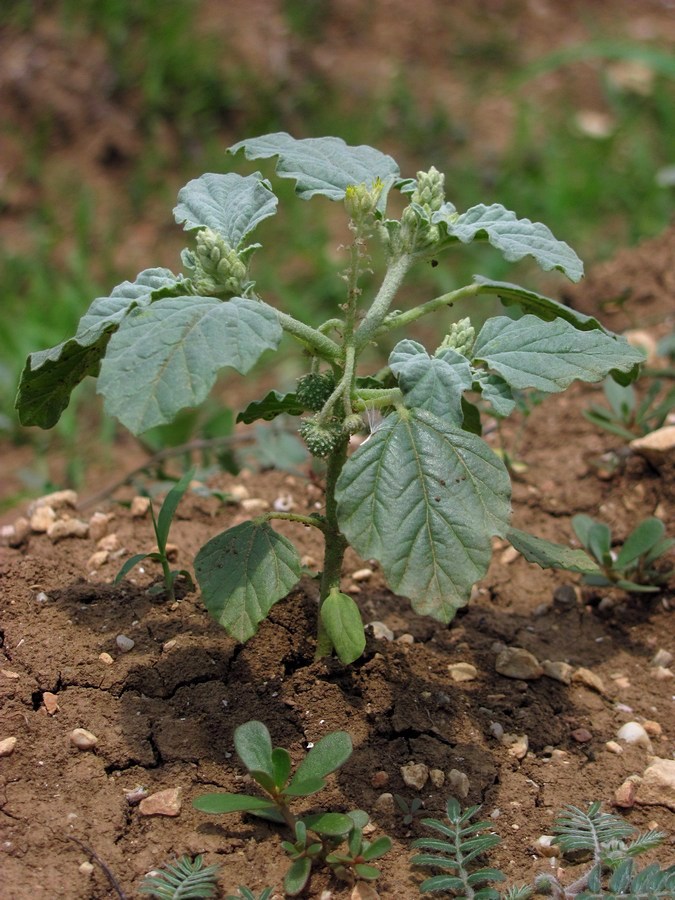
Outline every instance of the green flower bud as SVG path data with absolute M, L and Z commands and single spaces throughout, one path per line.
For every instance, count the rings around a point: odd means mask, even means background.
M 311 373 L 299 378 L 296 394 L 298 400 L 305 408 L 313 411 L 317 411 L 321 410 L 335 388 L 335 380 L 333 374 L 328 372 L 319 374 Z
M 308 419 L 303 419 L 298 430 L 310 452 L 315 457 L 324 458 L 330 455 L 344 438 L 340 422 L 334 419 L 324 424 L 321 423 L 315 417 Z
M 237 294 L 242 291 L 246 281 L 247 267 L 238 254 L 221 235 L 209 228 L 204 228 L 199 231 L 196 237 L 196 248 L 194 254 L 189 254 L 192 264 L 194 285 L 198 291 L 207 294 Z
M 445 200 L 445 193 L 444 186 L 445 176 L 432 166 L 427 172 L 421 171 L 417 172 L 417 184 L 412 196 L 412 202 L 416 203 L 424 207 L 428 212 L 435 212 L 441 208 Z
M 475 339 L 475 330 L 471 323 L 470 319 L 466 317 L 451 325 L 448 333 L 440 345 L 437 349 L 436 354 L 445 349 L 454 349 L 459 353 L 467 357 L 470 355 Z
M 348 185 L 345 192 L 344 204 L 350 218 L 357 223 L 362 223 L 374 214 L 384 186 L 382 181 L 378 176 L 370 187 L 365 183 L 354 185 Z

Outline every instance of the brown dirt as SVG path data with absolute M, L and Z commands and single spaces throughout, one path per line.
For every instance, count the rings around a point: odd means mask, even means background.
M 672 681 L 656 681 L 648 662 L 659 647 L 674 651 L 671 590 L 651 599 L 616 595 L 613 608 L 598 610 L 599 597 L 584 592 L 570 608 L 552 602 L 555 587 L 576 582 L 573 576 L 541 570 L 496 548 L 495 558 L 471 605 L 448 628 L 412 614 L 408 602 L 389 593 L 377 574 L 356 593 L 365 621 L 382 620 L 394 631 L 396 641 L 370 639 L 364 657 L 347 669 L 332 661 L 312 662 L 317 590 L 311 578 L 275 608 L 256 636 L 244 646 L 235 645 L 209 618 L 195 593 L 170 605 L 148 595 L 146 588 L 159 574 L 151 568 L 116 587 L 111 584 L 119 559 L 91 575 L 87 562 L 96 545 L 88 537 L 53 544 L 43 535 L 33 535 L 21 549 L 0 548 L 2 726 L 0 736 L 18 738 L 13 755 L 0 760 L 3 898 L 103 898 L 116 896 L 98 865 L 90 876 L 78 870 L 88 857 L 74 837 L 99 854 L 131 896 L 148 869 L 183 853 L 205 853 L 207 861 L 222 863 L 221 887 L 280 885 L 285 865 L 279 830 L 241 816 L 211 817 L 193 810 L 190 800 L 204 791 L 244 789 L 243 771 L 233 754 L 233 728 L 254 717 L 267 723 L 277 744 L 288 747 L 297 762 L 308 743 L 335 729 L 346 729 L 354 740 L 355 754 L 317 799 L 331 809 L 363 808 L 370 812 L 377 832 L 392 835 L 395 848 L 384 860 L 378 890 L 382 898 L 414 898 L 421 875 L 409 869 L 410 839 L 424 832 L 418 821 L 406 828 L 400 816 L 377 812 L 373 775 L 387 772 L 386 789 L 410 800 L 417 793 L 404 785 L 399 768 L 412 760 L 447 773 L 455 768 L 469 776 L 467 803 L 480 803 L 504 841 L 492 858 L 513 881 L 526 881 L 550 865 L 533 852 L 533 841 L 549 831 L 560 806 L 602 800 L 610 809 L 616 788 L 647 765 L 649 752 L 633 746 L 619 756 L 605 748 L 623 722 L 633 719 L 659 721 L 664 735 L 654 738 L 654 754 L 671 759 L 675 746 Z M 581 511 L 604 518 L 621 540 L 639 519 L 656 512 L 674 533 L 675 487 L 638 457 L 624 454 L 613 474 L 598 468 L 598 459 L 621 443 L 590 425 L 580 414 L 600 388 L 578 385 L 532 410 L 519 452 L 528 469 L 514 483 L 514 524 L 553 540 L 569 540 L 571 515 Z M 628 316 L 658 335 L 674 328 L 672 269 L 675 229 L 597 269 L 569 298 L 578 308 L 598 313 L 599 300 L 629 292 Z M 496 643 L 525 647 L 539 657 L 591 668 L 605 683 L 601 694 L 578 683 L 567 686 L 545 677 L 528 683 L 499 676 L 494 669 Z M 184 566 L 208 537 L 247 516 L 239 507 L 191 495 L 180 506 L 172 534 Z M 271 502 L 282 492 L 292 493 L 298 511 L 313 510 L 322 497 L 316 482 L 270 471 L 238 477 L 252 495 Z M 128 553 L 151 549 L 150 521 L 130 518 L 123 489 L 98 509 L 115 514 L 110 526 Z M 142 817 L 124 795 L 139 784 L 151 791 L 180 786 L 184 804 L 178 818 Z M 628 820 L 640 828 L 659 826 L 670 835 L 658 858 L 665 865 L 674 856 L 675 813 L 664 804 L 625 810 Z M 511 733 L 528 735 L 530 752 L 519 762 L 490 733 L 495 722 Z M 317 871 L 308 896 L 347 898 L 350 890 Z M 428 815 L 441 816 L 450 788 L 426 786 L 419 793 Z M 69 745 L 68 734 L 82 726 L 100 738 L 94 752 L 80 752 Z M 458 661 L 472 662 L 479 672 L 475 681 L 455 684 L 446 667 Z M 284 529 L 307 555 L 319 560 L 319 550 L 305 529 Z M 629 323 L 624 312 L 606 311 L 605 319 L 620 329 Z M 134 638 L 133 650 L 121 654 L 114 641 L 120 633 Z M 59 711 L 47 714 L 43 692 L 56 694 Z M 210 485 L 228 491 L 236 479 L 219 475 Z M 348 574 L 363 563 L 350 556 L 343 588 L 354 588 Z M 103 651 L 114 657 L 108 666 L 98 658 Z M 579 729 L 587 729 L 589 740 L 578 742 Z M 565 879 L 572 879 L 576 869 L 566 864 Z

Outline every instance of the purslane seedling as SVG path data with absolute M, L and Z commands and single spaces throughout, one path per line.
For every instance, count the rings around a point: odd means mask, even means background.
M 240 142 L 229 149 L 250 159 L 277 158 L 276 176 L 293 179 L 298 198 L 326 197 L 343 205 L 348 233 L 343 300 L 332 317 L 317 328 L 272 306 L 253 280 L 254 231 L 277 212 L 278 199 L 263 174 L 207 173 L 180 190 L 174 216 L 194 240 L 182 254 L 183 273 L 149 268 L 92 303 L 73 337 L 51 349 L 31 354 L 21 377 L 17 405 L 23 425 L 53 426 L 68 403 L 72 388 L 89 374 L 96 377 L 107 411 L 136 434 L 173 419 L 181 409 L 202 403 L 224 366 L 246 375 L 266 351 L 276 350 L 284 332 L 294 338 L 307 359 L 307 370 L 293 393 L 272 392 L 240 413 L 239 420 L 248 423 L 285 414 L 298 417 L 298 430 L 313 455 L 326 461 L 325 508 L 320 515 L 270 511 L 215 536 L 196 554 L 195 569 L 207 610 L 239 641 L 250 639 L 273 605 L 296 585 L 301 575 L 300 555 L 289 540 L 271 527 L 276 518 L 318 529 L 324 541 L 317 657 L 335 652 L 345 664 L 358 658 L 366 642 L 357 603 L 339 589 L 343 558 L 349 544 L 364 558 L 377 560 L 392 591 L 409 598 L 415 610 L 446 624 L 469 599 L 472 585 L 487 572 L 493 537 L 507 535 L 510 512 L 510 480 L 506 466 L 482 438 L 477 399 L 496 417 L 507 417 L 514 407 L 514 391 L 560 392 L 576 379 L 595 383 L 610 374 L 624 384 L 634 379 L 645 354 L 604 329 L 600 323 L 534 291 L 477 276 L 469 284 L 398 310 L 395 301 L 406 276 L 473 241 L 488 243 L 512 263 L 530 256 L 544 270 L 558 270 L 576 282 L 584 271 L 578 256 L 543 224 L 520 218 L 499 204 L 480 204 L 460 213 L 445 195 L 444 176 L 434 168 L 403 178 L 394 159 L 368 146 L 348 147 L 340 138 L 297 139 L 279 132 Z M 469 318 L 450 324 L 448 308 L 458 301 L 478 300 L 496 295 L 514 314 L 492 317 L 477 332 Z M 436 314 L 442 341 L 430 350 L 404 334 L 415 321 Z M 363 353 L 401 333 L 384 370 L 363 371 Z M 371 247 L 380 244 L 386 261 L 379 288 L 370 293 Z M 379 415 L 379 425 L 354 453 L 349 453 L 350 437 L 364 430 L 364 415 Z M 396 190 L 407 204 L 398 219 L 389 212 L 389 197 Z
M 508 537 L 513 546 L 520 551 L 527 560 L 546 568 L 561 569 L 582 574 L 584 583 L 597 586 L 616 587 L 628 592 L 657 592 L 669 581 L 675 570 L 665 565 L 664 557 L 675 545 L 675 539 L 666 537 L 664 522 L 655 517 L 646 518 L 629 534 L 619 550 L 614 550 L 610 528 L 605 523 L 599 522 L 584 514 L 573 516 L 572 526 L 584 550 L 575 549 L 539 538 L 515 529 L 510 530 Z
M 283 840 L 282 846 L 292 863 L 283 881 L 286 895 L 295 896 L 303 891 L 310 877 L 313 864 L 326 864 L 340 878 L 372 881 L 379 877 L 380 871 L 371 863 L 387 853 L 391 847 L 391 840 L 385 835 L 369 843 L 364 837 L 363 830 L 369 821 L 369 815 L 360 809 L 348 813 L 320 812 L 299 816 L 293 812 L 292 807 L 297 798 L 311 796 L 325 787 L 325 778 L 344 764 L 352 753 L 352 740 L 346 732 L 333 732 L 320 739 L 310 750 L 291 775 L 291 756 L 284 748 L 273 748 L 269 731 L 262 722 L 250 721 L 235 729 L 234 740 L 236 751 L 263 795 L 219 793 L 205 794 L 194 799 L 193 804 L 200 811 L 215 814 L 247 812 L 289 827 L 293 840 Z
M 613 434 L 617 435 L 628 441 L 645 435 L 661 427 L 675 406 L 675 386 L 664 391 L 662 381 L 657 379 L 650 381 L 643 398 L 639 399 L 632 385 L 621 385 L 608 378 L 604 385 L 604 393 L 609 406 L 593 404 L 584 412 L 584 416 L 594 424 Z

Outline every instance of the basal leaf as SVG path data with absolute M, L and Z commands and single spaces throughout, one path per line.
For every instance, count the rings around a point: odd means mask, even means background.
M 525 313 L 532 314 L 545 321 L 552 321 L 557 318 L 565 319 L 576 328 L 583 331 L 596 329 L 603 331 L 607 331 L 596 318 L 580 313 L 553 299 L 511 283 L 496 281 L 476 275 L 472 280 L 481 286 L 481 293 L 493 293 L 498 296 L 504 306 L 518 305 Z
M 392 158 L 369 146 L 348 146 L 342 139 L 335 137 L 296 139 L 286 133 L 280 132 L 242 141 L 228 149 L 234 153 L 243 148 L 248 159 L 280 157 L 275 170 L 280 177 L 293 178 L 296 182 L 296 191 L 302 199 L 308 199 L 317 194 L 325 196 L 332 200 L 343 200 L 348 185 L 371 184 L 378 178 L 389 185 L 399 173 L 398 165 Z
M 52 348 L 30 354 L 22 374 L 15 406 L 22 424 L 49 428 L 56 424 L 70 400 L 71 392 L 86 376 L 98 376 L 101 361 L 111 336 L 125 316 L 134 308 L 148 305 L 158 295 L 174 290 L 180 283 L 169 270 L 157 268 L 142 271 L 133 282 L 125 282 L 114 288 L 109 296 L 95 299 L 80 321 L 74 337 Z
M 515 528 L 510 528 L 505 537 L 525 558 L 529 562 L 538 564 L 541 568 L 554 568 L 584 574 L 593 574 L 598 572 L 598 568 L 588 554 L 582 550 L 551 542 Z
M 262 772 L 273 778 L 274 774 L 273 751 L 271 739 L 269 731 L 263 723 L 255 720 L 251 720 L 236 728 L 234 734 L 234 743 L 237 754 L 246 767 L 250 771 Z
M 379 559 L 392 590 L 411 598 L 415 610 L 444 622 L 451 621 L 458 607 L 467 604 L 472 585 L 485 574 L 491 555 L 491 536 L 505 534 L 510 511 L 510 480 L 505 466 L 483 440 L 425 411 L 401 411 L 388 416 L 364 444 L 349 458 L 337 483 L 338 518 L 342 532 L 362 557 Z
M 295 415 L 302 415 L 305 411 L 305 407 L 299 403 L 295 393 L 282 394 L 278 391 L 272 390 L 261 400 L 251 402 L 245 409 L 237 415 L 236 421 L 248 424 L 258 420 L 270 421 L 282 414 Z
M 238 641 L 244 642 L 256 632 L 258 624 L 266 617 L 274 603 L 283 598 L 298 582 L 301 572 L 300 560 L 297 551 L 287 539 L 275 532 L 267 522 L 259 524 L 253 521 L 247 521 L 216 536 L 202 547 L 195 558 L 195 573 L 202 592 L 202 599 L 210 614 Z
M 266 349 L 276 349 L 282 333 L 276 314 L 273 310 L 253 300 L 239 297 L 224 302 L 212 297 L 186 296 L 159 300 L 149 307 L 131 312 L 111 339 L 100 371 L 98 391 L 105 396 L 107 412 L 115 416 L 133 433 L 138 434 L 156 425 L 170 422 L 181 408 L 198 405 L 204 400 L 214 383 L 219 369 L 227 365 L 245 375 Z
M 389 366 L 398 379 L 399 385 L 404 395 L 404 402 L 409 408 L 424 409 L 428 410 L 440 418 L 461 426 L 463 421 L 462 392 L 472 387 L 472 377 L 469 361 L 455 350 L 445 348 L 431 358 L 425 348 L 414 340 L 403 340 L 395 346 L 389 358 Z
M 340 660 L 343 664 L 348 665 L 361 656 L 365 648 L 366 643 L 363 623 L 359 609 L 352 597 L 337 591 L 329 594 L 322 605 L 320 611 L 321 620 Z
M 611 371 L 627 372 L 644 360 L 643 350 L 632 347 L 624 338 L 599 331 L 580 331 L 568 322 L 560 318 L 547 323 L 532 315 L 527 315 L 517 320 L 499 316 L 487 320 L 476 339 L 473 350 L 474 362 L 482 362 L 501 376 L 514 389 L 534 388 L 551 393 L 562 391 L 574 380 L 593 382 L 601 380 Z
M 455 214 L 453 206 L 443 208 L 433 215 L 432 221 L 445 227 L 448 236 L 467 244 L 477 238 L 486 239 L 510 262 L 514 262 L 531 255 L 543 270 L 559 269 L 573 281 L 579 281 L 583 275 L 583 263 L 569 245 L 555 238 L 549 228 L 541 223 L 518 218 L 515 213 L 498 204 L 478 204 L 460 215 Z
M 174 217 L 179 224 L 183 223 L 186 231 L 207 227 L 223 236 L 233 248 L 237 248 L 248 234 L 254 230 L 260 222 L 276 213 L 278 201 L 269 184 L 259 173 L 244 177 L 235 173 L 220 174 L 208 173 L 192 180 L 179 191 L 178 204 L 174 210 Z

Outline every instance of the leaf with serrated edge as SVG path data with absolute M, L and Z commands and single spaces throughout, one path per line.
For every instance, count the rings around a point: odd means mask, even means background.
M 158 301 L 147 308 L 130 313 L 110 341 L 99 377 L 98 392 L 104 395 L 106 411 L 115 416 L 133 433 L 138 434 L 156 425 L 170 422 L 181 408 L 200 404 L 208 394 L 220 369 L 228 365 L 245 375 L 266 349 L 276 349 L 282 334 L 276 312 L 254 300 L 237 297 L 224 303 L 212 297 L 173 297 Z
M 249 403 L 247 407 L 237 415 L 237 423 L 241 422 L 248 424 L 258 420 L 270 421 L 282 414 L 295 415 L 302 415 L 306 408 L 298 401 L 295 393 L 283 394 L 272 389 L 263 399 Z
M 322 605 L 320 611 L 321 620 L 340 660 L 343 664 L 348 665 L 360 657 L 364 650 L 366 642 L 363 624 L 359 610 L 353 598 L 338 591 L 330 593 Z
M 552 568 L 585 574 L 598 573 L 598 568 L 588 555 L 582 550 L 551 542 L 518 529 L 511 528 L 506 534 L 506 538 L 525 558 L 529 562 L 538 564 L 542 568 Z
M 207 173 L 196 179 L 192 180 L 179 191 L 178 204 L 173 211 L 176 221 L 183 224 L 186 231 L 207 227 L 223 236 L 233 248 L 239 247 L 245 237 L 256 228 L 260 222 L 276 213 L 278 200 L 259 172 L 246 177 L 233 173 L 221 174 Z
M 256 631 L 259 623 L 266 617 L 274 603 L 286 596 L 300 579 L 301 565 L 297 551 L 287 539 L 273 530 L 267 522 L 259 523 L 248 521 L 229 529 L 213 538 L 202 547 L 195 558 L 194 566 L 205 606 L 214 619 L 225 628 L 232 637 L 241 642 L 248 640 Z
M 113 289 L 110 296 L 95 299 L 79 323 L 75 336 L 49 349 L 31 354 L 22 373 L 16 403 L 21 424 L 49 428 L 55 425 L 64 409 L 68 406 L 72 390 L 86 377 L 97 375 L 111 335 L 125 316 L 134 308 L 149 304 L 156 295 L 173 289 L 180 283 L 169 270 L 156 268 L 142 271 L 133 282 L 124 282 Z
M 511 387 L 517 389 L 535 388 L 550 393 L 561 392 L 575 380 L 593 382 L 601 380 L 612 370 L 627 372 L 644 359 L 643 351 L 633 347 L 623 338 L 600 331 L 580 331 L 561 318 L 547 323 L 535 316 L 527 315 L 517 320 L 499 316 L 487 320 L 476 339 L 472 352 L 473 360 L 482 362 L 502 376 Z
M 463 415 L 461 400 L 463 391 L 470 389 L 472 385 L 472 377 L 469 361 L 455 350 L 449 348 L 439 351 L 431 358 L 425 348 L 418 342 L 406 339 L 396 344 L 389 358 L 389 367 L 398 379 L 399 385 L 404 395 L 404 403 L 410 408 L 425 409 L 457 425 L 462 425 Z
M 518 218 L 515 213 L 498 204 L 478 204 L 458 216 L 453 208 L 442 208 L 432 216 L 432 223 L 444 225 L 449 238 L 455 238 L 466 244 L 477 238 L 486 238 L 509 262 L 514 262 L 531 255 L 545 272 L 554 269 L 562 271 L 572 281 L 579 281 L 583 275 L 583 263 L 569 245 L 555 238 L 549 228 L 541 223 Z
M 337 483 L 338 519 L 343 534 L 362 557 L 379 559 L 391 589 L 410 598 L 416 611 L 448 623 L 458 608 L 467 604 L 472 585 L 484 575 L 491 557 L 491 536 L 505 534 L 510 511 L 510 481 L 506 467 L 483 440 L 425 411 L 400 411 L 389 416 L 347 462 Z
M 398 165 L 392 158 L 367 145 L 353 147 L 336 137 L 296 139 L 286 133 L 280 132 L 242 141 L 229 148 L 229 152 L 234 153 L 243 148 L 248 159 L 279 157 L 276 172 L 281 177 L 293 178 L 296 182 L 296 191 L 303 200 L 318 194 L 323 195 L 332 200 L 340 200 L 344 198 L 347 186 L 365 183 L 370 186 L 378 178 L 390 184 L 399 173 Z
M 518 305 L 524 313 L 534 315 L 545 321 L 552 321 L 557 318 L 561 318 L 569 322 L 576 328 L 583 331 L 590 330 L 597 330 L 606 331 L 603 325 L 595 318 L 579 312 L 553 299 L 511 283 L 491 280 L 475 274 L 473 281 L 481 286 L 482 291 L 488 291 L 494 293 L 501 301 L 504 306 Z

